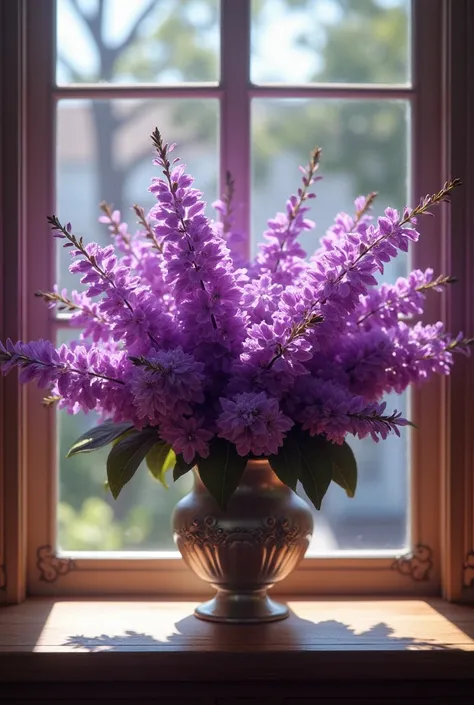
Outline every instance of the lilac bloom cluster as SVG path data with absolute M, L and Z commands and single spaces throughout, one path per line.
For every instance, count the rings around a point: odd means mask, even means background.
M 354 206 L 354 216 L 343 212 L 338 213 L 334 220 L 333 224 L 321 238 L 320 242 L 320 246 L 311 257 L 309 261 L 317 261 L 318 257 L 326 251 L 332 250 L 339 244 L 351 233 L 356 233 L 363 235 L 373 218 L 370 213 L 373 202 L 377 194 L 373 192 L 366 197 L 361 196 L 355 199 Z
M 226 243 L 215 231 L 205 214 L 205 204 L 199 191 L 192 187 L 194 179 L 185 172 L 185 167 L 176 158 L 171 165 L 169 157 L 175 146 L 165 144 L 157 131 L 153 137 L 157 153 L 155 164 L 162 168 L 163 178 L 153 178 L 150 190 L 157 198 L 157 203 L 150 212 L 155 222 L 154 231 L 164 241 L 163 256 L 166 271 L 165 280 L 176 303 L 175 321 L 180 330 L 184 348 L 191 351 L 207 365 L 210 375 L 217 370 L 225 372 L 229 370 L 229 361 L 239 354 L 246 334 L 246 315 L 239 305 L 242 297 L 241 281 L 246 278 L 240 272 L 236 272 Z
M 251 278 L 257 279 L 263 274 L 270 275 L 274 284 L 295 285 L 307 268 L 305 260 L 306 254 L 298 240 L 299 235 L 306 230 L 311 230 L 315 227 L 315 223 L 306 217 L 309 207 L 305 205 L 308 200 L 315 198 L 315 194 L 311 191 L 312 185 L 322 177 L 315 176 L 318 169 L 321 152 L 319 148 L 312 152 L 310 162 L 306 168 L 300 167 L 303 176 L 302 183 L 297 192 L 288 199 L 285 212 L 278 212 L 274 218 L 268 220 L 268 229 L 264 233 L 265 243 L 260 246 L 260 251 L 250 269 Z
M 229 176 L 225 196 L 214 204 L 219 216 L 215 222 L 206 217 L 206 205 L 182 163 L 171 156 L 175 146 L 166 144 L 157 130 L 152 136 L 160 175 L 153 179 L 149 190 L 157 200 L 148 214 L 134 205 L 139 227 L 133 235 L 119 213 L 103 203 L 101 221 L 110 229 L 111 245 L 86 244 L 54 216 L 49 219 L 53 232 L 71 252 L 70 271 L 79 275 L 84 292 L 58 290 L 37 293 L 49 304 L 65 311 L 82 331 L 77 344 L 56 348 L 49 341 L 0 345 L 0 366 L 4 374 L 19 367 L 21 383 L 34 380 L 70 412 L 97 410 L 105 420 L 130 423 L 138 429 L 150 428 L 187 463 L 208 458 L 214 441 L 222 439 L 234 445 L 239 456 L 275 456 L 295 428 L 341 445 L 348 434 L 382 440 L 408 422 L 396 412 L 386 412 L 383 395 L 425 382 L 434 374 L 449 374 L 455 351 L 468 352 L 470 342 L 461 335 L 449 336 L 439 322 L 429 325 L 410 321 L 422 313 L 426 293 L 444 289 L 453 279 L 418 270 L 392 284 L 377 285 L 376 277 L 392 259 L 418 240 L 417 218 L 448 197 L 457 182 L 448 182 L 440 192 L 424 199 L 412 210 L 387 208 L 383 216 L 373 220 L 371 210 L 375 194 L 355 199 L 354 215 L 340 213 L 313 255 L 308 258 L 297 237 L 315 225 L 307 216 L 321 151 L 314 150 L 297 192 L 287 201 L 285 210 L 269 220 L 264 243 L 253 262 L 244 262 L 241 236 L 233 231 L 233 185 Z
M 282 413 L 276 398 L 267 396 L 264 392 L 257 393 L 249 392 L 235 394 L 233 399 L 221 398 L 221 405 L 223 410 L 217 420 L 217 425 L 220 431 L 219 435 L 235 444 L 238 454 L 244 456 L 249 454 L 260 455 L 276 454 L 283 443 L 284 435 L 293 425 L 293 421 Z
M 429 268 L 424 271 L 418 270 L 412 271 L 407 278 L 403 277 L 398 278 L 394 285 L 383 283 L 379 287 L 371 289 L 366 296 L 361 297 L 352 317 L 352 322 L 355 327 L 362 326 L 366 329 L 383 326 L 389 328 L 395 326 L 400 318 L 405 318 L 409 319 L 416 315 L 422 314 L 426 293 L 431 290 L 440 291 L 448 284 L 454 282 L 453 277 L 443 276 L 434 277 L 433 269 Z
M 5 346 L 0 342 L 0 362 L 4 374 L 14 367 L 20 368 L 20 383 L 26 383 L 35 380 L 40 388 L 49 388 L 63 400 L 63 406 L 73 413 L 81 409 L 86 410 L 96 409 L 99 404 L 105 408 L 110 407 L 111 399 L 115 399 L 121 387 L 125 387 L 124 373 L 126 368 L 126 352 L 113 353 L 93 347 L 88 349 L 84 346 L 76 346 L 72 349 L 64 344 L 57 349 L 48 341 L 41 340 L 28 343 L 19 342 L 14 344 L 8 339 Z

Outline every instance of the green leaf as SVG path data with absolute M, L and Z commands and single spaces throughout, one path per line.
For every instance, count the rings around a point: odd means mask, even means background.
M 90 452 L 105 446 L 111 443 L 132 429 L 134 424 L 128 423 L 120 423 L 106 422 L 98 426 L 89 430 L 77 439 L 67 454 L 68 458 L 80 453 Z
M 270 465 L 280 481 L 295 491 L 301 472 L 301 455 L 297 440 L 298 430 L 292 429 L 287 435 L 282 446 L 276 455 L 270 455 L 268 458 Z
M 137 429 L 134 428 L 136 427 L 132 427 L 129 429 L 124 433 L 112 441 L 112 446 L 114 446 L 118 443 L 125 437 L 130 434 L 131 434 L 135 433 Z
M 200 476 L 203 483 L 216 501 L 221 509 L 225 510 L 229 499 L 233 494 L 239 483 L 245 469 L 247 462 L 247 457 L 243 457 L 238 455 L 234 444 L 224 439 L 215 437 L 210 444 L 210 453 L 207 459 L 199 458 L 197 463 Z
M 155 479 L 157 479 L 164 487 L 168 489 L 168 485 L 166 481 L 166 472 L 175 466 L 176 462 L 176 457 L 174 452 L 169 444 L 160 441 L 153 446 L 146 456 L 146 463 L 149 470 Z
M 354 497 L 357 485 L 357 464 L 352 449 L 345 441 L 342 445 L 335 444 L 331 444 L 330 452 L 332 457 L 333 481 L 345 490 L 348 497 Z
M 157 443 L 157 433 L 155 429 L 145 429 L 127 435 L 116 444 L 110 452 L 107 461 L 107 477 L 110 489 L 114 498 L 117 498 L 125 484 L 129 482 L 144 459 L 153 446 Z
M 327 439 L 322 436 L 316 436 L 312 437 L 306 432 L 299 429 L 295 432 L 295 437 L 301 459 L 300 474 L 300 479 L 307 495 L 317 510 L 320 510 L 322 501 L 333 478 L 332 458 L 330 450 L 331 443 Z
M 173 472 L 173 480 L 175 481 L 192 469 L 195 465 L 194 459 L 190 464 L 185 461 L 181 453 L 176 456 L 176 463 Z

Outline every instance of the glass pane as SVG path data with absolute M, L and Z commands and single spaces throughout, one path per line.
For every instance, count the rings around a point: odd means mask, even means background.
M 56 79 L 58 84 L 77 83 L 166 83 L 219 81 L 219 0 L 115 0 L 56 0 L 57 16 L 57 56 Z
M 70 415 L 60 409 L 57 413 L 59 488 L 57 520 L 57 543 L 60 550 L 109 551 L 128 551 L 132 550 L 167 551 L 176 550 L 173 541 L 171 525 L 171 514 L 177 502 L 190 491 L 193 482 L 191 473 L 174 482 L 170 478 L 168 491 L 152 477 L 144 463 L 116 501 L 105 487 L 106 477 L 106 460 L 110 448 L 66 458 L 69 448 L 80 435 L 98 423 L 98 417 L 95 413 Z M 78 331 L 66 329 L 58 332 L 58 344 L 69 343 L 78 337 Z
M 378 193 L 373 210 L 374 215 L 380 215 L 387 205 L 402 207 L 407 203 L 409 165 L 408 140 L 410 129 L 410 107 L 407 101 L 374 100 L 295 99 L 253 99 L 252 104 L 252 250 L 254 254 L 265 229 L 267 220 L 275 211 L 284 209 L 285 199 L 299 187 L 300 173 L 297 166 L 307 164 L 311 149 L 317 146 L 323 148 L 319 173 L 324 177 L 317 185 L 317 198 L 312 205 L 312 218 L 317 222 L 317 229 L 303 234 L 301 242 L 310 255 L 318 245 L 319 238 L 331 224 L 336 213 L 342 210 L 352 213 L 354 197 L 374 191 Z M 407 264 L 400 256 L 387 267 L 387 277 L 392 278 L 405 273 Z
M 288 83 L 299 84 L 315 82 L 344 83 L 406 83 L 410 81 L 410 0 L 252 0 L 252 41 L 251 74 L 253 83 Z
M 355 498 L 349 499 L 341 488 L 332 482 L 319 513 L 314 510 L 315 531 L 307 555 L 317 555 L 347 551 L 404 551 L 410 545 L 409 534 L 409 517 L 410 513 L 408 484 L 409 478 L 409 432 L 404 428 L 401 439 L 394 435 L 376 444 L 369 438 L 360 440 L 348 435 L 347 441 L 356 456 L 358 471 L 358 486 Z M 409 394 L 388 395 L 386 399 L 388 408 L 397 410 L 409 416 L 408 405 Z M 306 498 L 303 490 L 300 485 L 297 493 Z
M 338 211 L 353 212 L 354 197 L 374 191 L 380 192 L 374 204 L 374 215 L 379 215 L 387 205 L 402 207 L 407 201 L 409 165 L 408 142 L 410 116 L 408 104 L 402 101 L 296 100 L 273 100 L 257 99 L 252 104 L 252 249 L 254 254 L 268 218 L 282 210 L 289 195 L 296 192 L 301 174 L 296 167 L 307 162 L 310 149 L 315 146 L 323 147 L 320 171 L 323 178 L 316 186 L 317 198 L 312 204 L 310 216 L 317 224 L 316 230 L 305 233 L 301 239 L 303 246 L 310 255 Z M 395 436 L 377 444 L 368 439 L 349 441 L 357 456 L 359 471 L 359 485 L 356 497 L 350 501 L 338 486 L 332 486 L 324 500 L 322 512 L 316 514 L 316 529 L 311 551 L 318 553 L 355 549 L 398 549 L 406 546 L 409 511 L 408 478 L 408 432 L 404 429 L 401 440 Z M 408 258 L 400 257 L 386 267 L 385 280 L 393 280 L 408 273 Z M 396 396 L 387 399 L 389 407 L 407 413 L 407 396 Z
M 205 193 L 209 204 L 217 197 L 218 159 L 218 104 L 217 100 L 171 100 L 65 100 L 59 102 L 57 117 L 56 205 L 59 218 L 72 223 L 75 234 L 83 236 L 86 242 L 95 241 L 105 246 L 111 236 L 106 225 L 99 223 L 99 203 L 104 200 L 119 209 L 132 230 L 137 219 L 130 207 L 137 202 L 147 212 L 154 202 L 154 197 L 147 191 L 152 177 L 160 173 L 152 163 L 153 155 L 150 134 L 157 125 L 168 140 L 178 142 L 180 155 L 195 178 L 197 186 Z M 57 280 L 61 287 L 80 289 L 79 276 L 69 274 L 70 255 L 57 240 Z

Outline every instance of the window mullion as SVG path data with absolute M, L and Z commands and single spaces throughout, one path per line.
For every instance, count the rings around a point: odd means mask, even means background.
M 25 339 L 25 300 L 23 291 L 26 279 L 25 262 L 26 239 L 25 234 L 25 210 L 23 204 L 25 173 L 24 146 L 25 111 L 25 93 L 22 78 L 25 68 L 26 37 L 24 32 L 26 7 L 24 2 L 2 3 L 0 9 L 0 43 L 2 52 L 0 70 L 0 97 L 8 108 L 2 111 L 0 141 L 1 162 L 0 197 L 2 206 L 0 220 L 0 322 L 3 338 Z M 25 522 L 26 462 L 23 432 L 26 416 L 26 395 L 13 374 L 0 382 L 0 602 L 18 603 L 23 600 L 26 594 L 25 569 L 26 561 Z
M 474 250 L 472 237 L 474 220 L 472 197 L 474 182 L 473 150 L 474 98 L 473 92 L 474 64 L 472 49 L 474 38 L 474 14 L 472 0 L 443 0 L 443 48 L 444 60 L 442 105 L 443 109 L 443 179 L 451 175 L 462 179 L 462 188 L 454 195 L 452 208 L 444 210 L 444 237 L 443 270 L 458 276 L 458 282 L 446 300 L 445 313 L 448 330 L 462 330 L 469 336 L 474 330 L 474 286 L 473 282 Z M 441 482 L 442 570 L 443 596 L 450 600 L 474 601 L 474 489 L 473 468 L 474 446 L 472 427 L 472 403 L 474 391 L 474 378 L 472 362 L 461 361 L 446 382 L 445 412 L 446 418 L 446 433 Z
M 249 92 L 250 98 L 287 98 L 292 99 L 309 98 L 364 99 L 377 99 L 408 100 L 413 97 L 414 91 L 410 86 L 392 85 L 394 86 L 355 84 L 308 84 L 304 85 L 252 85 Z
M 412 127 L 412 189 L 411 200 L 414 204 L 421 195 L 437 192 L 444 180 L 441 161 L 442 156 L 441 89 L 440 77 L 442 73 L 441 53 L 439 49 L 442 29 L 441 0 L 417 0 L 413 5 L 413 37 L 412 41 L 414 86 L 415 92 Z M 436 378 L 412 395 L 412 417 L 419 430 L 413 433 L 411 489 L 412 497 L 412 542 L 414 546 L 424 545 L 429 547 L 434 557 L 433 576 L 439 582 L 441 569 L 440 560 L 440 523 L 439 518 L 440 498 L 439 489 L 445 429 L 445 414 L 442 399 L 443 380 Z M 426 218 L 420 225 L 422 236 L 413 251 L 412 266 L 424 269 L 429 266 L 437 272 L 443 272 L 441 227 L 442 219 L 439 214 L 436 218 Z M 442 297 L 429 297 L 424 306 L 424 319 L 427 323 L 442 319 Z M 434 149 L 432 145 L 439 145 L 439 149 Z
M 27 70 L 26 75 L 27 107 L 26 151 L 26 192 L 25 205 L 27 212 L 25 234 L 28 244 L 26 251 L 26 264 L 27 274 L 24 291 L 27 309 L 26 340 L 51 339 L 52 330 L 50 310 L 34 296 L 34 292 L 43 289 L 46 282 L 53 282 L 55 278 L 55 252 L 46 216 L 54 212 L 54 106 L 51 94 L 54 72 L 55 0 L 39 0 L 32 3 L 26 2 L 27 36 Z M 25 435 L 28 477 L 28 499 L 27 518 L 28 554 L 27 573 L 29 590 L 32 576 L 37 574 L 40 551 L 55 543 L 57 482 L 55 466 L 56 429 L 54 412 L 43 409 L 41 404 L 45 391 L 31 385 L 26 388 L 27 402 L 27 421 L 23 430 Z
M 180 85 L 167 86 L 153 85 L 121 85 L 79 84 L 64 86 L 58 86 L 53 89 L 53 94 L 56 100 L 73 99 L 88 99 L 92 100 L 103 99 L 109 100 L 118 99 L 152 99 L 175 98 L 217 98 L 221 93 L 220 87 L 216 84 L 189 83 Z
M 249 85 L 250 51 L 250 0 L 221 0 L 221 84 L 223 91 L 221 102 L 220 150 L 221 160 L 221 192 L 225 184 L 226 172 L 229 171 L 235 181 L 234 211 L 234 228 L 248 235 L 246 242 L 247 254 L 250 250 L 250 108 Z

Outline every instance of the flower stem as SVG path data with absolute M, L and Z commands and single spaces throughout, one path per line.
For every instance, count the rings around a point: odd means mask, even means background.
M 57 216 L 54 215 L 47 218 L 48 222 L 51 226 L 53 231 L 61 233 L 68 241 L 74 245 L 77 249 L 91 265 L 99 275 L 116 290 L 124 304 L 132 314 L 134 310 L 131 304 L 117 288 L 114 281 L 109 276 L 97 263 L 95 257 L 89 254 L 85 248 L 82 237 L 78 239 L 69 229 L 61 224 Z M 151 333 L 148 332 L 148 336 L 153 343 L 158 346 L 158 342 Z
M 113 219 L 112 205 L 108 204 L 103 200 L 100 204 L 100 208 L 104 215 L 109 218 L 110 223 L 109 224 L 112 229 L 112 233 L 117 237 L 120 237 L 125 245 L 131 250 L 131 245 L 130 238 L 127 234 L 122 232 L 117 224 Z
M 105 375 L 87 370 L 81 370 L 68 366 L 65 364 L 58 364 L 47 362 L 34 358 L 30 358 L 21 354 L 4 352 L 0 351 L 0 362 L 7 362 L 15 358 L 20 367 L 27 367 L 34 364 L 43 366 L 44 367 L 55 368 L 59 370 L 59 372 L 70 372 L 76 374 L 98 378 L 113 382 L 118 384 L 125 385 L 124 381 Z
M 359 224 L 362 218 L 369 210 L 378 194 L 377 192 L 370 192 L 366 197 L 364 204 L 360 210 L 356 211 L 354 220 L 353 225 L 353 229 Z
M 413 290 L 409 290 L 399 296 L 397 300 L 407 299 L 412 292 L 412 291 L 419 292 L 427 291 L 437 287 L 446 285 L 457 282 L 455 278 L 448 275 L 440 275 L 438 278 L 428 283 L 422 284 L 417 287 Z M 371 316 L 393 304 L 396 300 L 392 299 L 389 299 L 357 320 L 357 325 L 360 325 Z
M 143 207 L 142 207 L 134 203 L 133 208 L 138 219 L 139 224 L 143 227 L 146 233 L 147 238 L 153 242 L 153 245 L 162 255 L 163 251 L 163 247 L 158 241 L 155 234 L 152 229 L 150 224 L 146 219 Z
M 47 303 L 60 303 L 64 305 L 58 307 L 60 311 L 66 310 L 70 312 L 79 311 L 101 323 L 107 323 L 106 319 L 99 315 L 95 314 L 88 308 L 77 304 L 67 297 L 55 292 L 46 292 L 39 291 L 35 292 L 35 297 L 42 298 Z
M 303 188 L 299 189 L 298 199 L 296 203 L 289 214 L 287 227 L 282 241 L 280 244 L 280 251 L 282 254 L 293 223 L 297 216 L 299 211 L 303 204 L 308 198 L 308 191 L 313 181 L 314 176 L 319 166 L 320 157 L 322 152 L 321 148 L 315 148 L 311 153 L 310 161 L 306 169 L 303 181 Z M 274 268 L 274 272 L 277 271 L 282 257 L 279 254 Z
M 228 169 L 226 172 L 226 177 L 225 188 L 222 200 L 225 205 L 225 213 L 223 216 L 223 233 L 227 234 L 230 232 L 231 228 L 233 209 L 233 201 L 235 189 L 235 183 L 231 173 Z
M 101 277 L 105 281 L 118 291 L 114 282 L 106 272 L 98 265 L 94 256 L 88 253 L 84 245 L 82 237 L 78 239 L 68 228 L 62 225 L 57 216 L 53 215 L 54 216 L 48 216 L 47 220 L 51 226 L 53 231 L 60 232 L 70 243 L 74 245 L 77 249 L 90 264 L 93 268 Z M 124 303 L 129 310 L 133 311 L 132 307 L 126 298 L 119 292 L 118 292 Z

